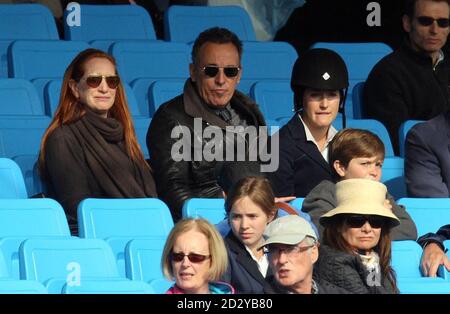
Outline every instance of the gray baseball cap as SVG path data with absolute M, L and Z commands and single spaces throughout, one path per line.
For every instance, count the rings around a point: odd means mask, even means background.
M 266 228 L 264 234 L 265 242 L 261 246 L 265 246 L 269 244 L 276 243 L 292 245 L 295 245 L 301 242 L 307 237 L 311 237 L 317 241 L 317 237 L 311 225 L 308 221 L 301 217 L 297 215 L 288 215 L 276 219 L 269 224 Z

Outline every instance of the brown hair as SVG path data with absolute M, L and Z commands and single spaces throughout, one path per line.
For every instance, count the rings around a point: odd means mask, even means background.
M 344 167 L 347 167 L 351 160 L 355 158 L 366 157 L 371 157 L 378 156 L 382 160 L 384 160 L 385 154 L 385 146 L 379 137 L 375 134 L 367 130 L 347 128 L 337 132 L 332 141 L 329 152 L 329 164 L 333 165 L 337 159 Z M 332 170 L 337 179 L 341 177 L 336 172 L 333 166 L 332 166 Z
M 342 235 L 345 230 L 349 228 L 346 224 L 346 214 L 340 214 L 333 217 L 324 227 L 322 243 L 334 249 L 354 255 L 357 255 L 346 241 Z M 386 222 L 381 229 L 381 233 L 379 243 L 374 247 L 374 251 L 379 255 L 381 273 L 383 281 L 387 279 L 392 286 L 394 291 L 398 291 L 396 280 L 395 272 L 391 266 L 391 248 L 390 225 Z
M 211 257 L 211 264 L 208 277 L 209 281 L 216 281 L 220 279 L 227 269 L 228 263 L 228 257 L 225 245 L 222 237 L 214 226 L 205 219 L 201 219 L 187 218 L 179 221 L 174 227 L 167 238 L 163 251 L 161 262 L 161 266 L 165 277 L 170 280 L 174 280 L 174 276 L 171 258 L 173 247 L 177 239 L 185 233 L 192 230 L 196 230 L 205 235 L 209 242 L 209 249 Z
M 410 19 L 414 18 L 415 12 L 415 8 L 416 2 L 419 0 L 405 0 L 404 5 L 404 14 L 408 16 Z M 441 2 L 446 2 L 449 6 L 450 8 L 450 0 L 428 0 L 426 1 Z
M 86 49 L 78 54 L 67 68 L 65 72 L 62 84 L 59 104 L 52 121 L 43 136 L 40 147 L 39 168 L 41 176 L 45 176 L 45 162 L 46 142 L 54 130 L 61 126 L 70 124 L 75 122 L 84 116 L 86 111 L 84 105 L 80 103 L 69 87 L 69 83 L 72 79 L 78 83 L 84 74 L 84 67 L 87 62 L 94 58 L 103 58 L 108 60 L 115 66 L 117 75 L 117 68 L 115 60 L 112 56 L 100 50 L 94 49 Z M 114 104 L 107 114 L 121 123 L 124 129 L 124 138 L 126 150 L 133 161 L 143 163 L 147 168 L 148 166 L 137 140 L 126 98 L 123 85 L 120 83 L 117 88 L 116 96 Z
M 275 203 L 274 201 L 275 197 L 272 188 L 268 179 L 260 176 L 258 177 L 253 176 L 249 176 L 240 180 L 233 186 L 228 194 L 226 199 L 225 204 L 226 215 L 228 216 L 234 204 L 239 200 L 244 197 L 248 197 L 263 210 L 265 214 L 269 217 L 276 211 Z

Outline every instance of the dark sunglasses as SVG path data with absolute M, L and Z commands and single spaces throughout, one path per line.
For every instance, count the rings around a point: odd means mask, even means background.
M 423 26 L 429 26 L 434 23 L 435 20 L 440 28 L 447 28 L 449 25 L 449 19 L 447 18 L 442 18 L 436 19 L 426 16 L 418 16 L 417 19 L 418 23 Z
M 374 216 L 354 215 L 355 216 L 350 216 L 346 217 L 346 224 L 351 228 L 361 228 L 368 221 L 372 228 L 381 228 L 384 224 L 384 220 L 383 218 L 378 216 Z
M 171 255 L 172 261 L 176 262 L 180 262 L 185 258 L 183 257 L 187 256 L 190 262 L 195 263 L 200 263 L 204 261 L 209 258 L 210 258 L 210 255 L 204 255 L 192 253 L 188 254 L 180 253 L 172 253 Z
M 233 66 L 227 67 L 210 66 L 206 66 L 202 68 L 202 69 L 205 75 L 212 78 L 215 77 L 218 73 L 220 68 L 222 68 L 226 77 L 230 78 L 233 78 L 237 76 L 240 70 L 240 67 L 231 67 Z
M 101 83 L 103 79 L 104 77 L 106 81 L 109 88 L 113 89 L 117 88 L 120 82 L 120 78 L 116 75 L 112 76 L 98 75 L 94 75 L 92 76 L 88 76 L 86 79 L 86 83 L 89 87 L 93 88 L 97 88 Z

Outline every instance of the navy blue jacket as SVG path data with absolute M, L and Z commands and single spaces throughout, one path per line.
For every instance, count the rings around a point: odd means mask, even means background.
M 444 241 L 449 240 L 450 240 L 450 224 L 443 226 L 438 230 L 436 234 L 432 233 L 428 233 L 420 237 L 417 241 L 422 247 L 426 244 L 431 242 L 434 243 L 438 244 L 443 250 L 445 250 L 444 243 Z
M 323 157 L 315 144 L 306 140 L 306 136 L 305 129 L 299 117 L 296 113 L 288 123 L 279 130 L 279 166 L 277 171 L 270 174 L 269 177 L 276 196 L 278 197 L 289 196 L 304 197 L 317 185 L 324 180 L 334 181 L 331 169 L 328 163 Z
M 405 174 L 408 197 L 445 198 L 450 197 L 450 111 L 434 118 L 426 122 L 417 124 L 411 128 L 407 135 L 405 149 L 406 153 L 405 160 Z
M 222 276 L 221 281 L 229 283 L 233 286 L 238 294 L 273 294 L 274 290 L 269 282 L 269 278 L 272 277 L 272 271 L 269 266 L 265 279 L 259 270 L 256 262 L 254 261 L 245 247 L 234 235 L 231 230 L 224 239 L 226 244 L 229 262 L 229 263 L 226 273 Z

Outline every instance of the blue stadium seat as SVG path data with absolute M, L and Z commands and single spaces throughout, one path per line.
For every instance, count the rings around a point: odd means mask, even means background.
M 40 283 L 36 281 L 22 280 L 0 280 L 0 294 L 47 294 L 48 292 L 46 288 Z
M 11 278 L 19 279 L 19 266 L 18 253 L 21 243 L 26 239 L 32 237 L 59 237 L 70 238 L 70 232 L 64 211 L 59 203 L 51 199 L 45 199 L 42 198 L 38 199 L 2 200 L 0 207 L 0 251 L 4 253 L 4 256 L 7 263 L 9 273 Z
M 23 177 L 20 169 L 18 165 L 12 160 L 8 158 L 0 158 L 0 187 L 1 185 L 0 194 L 0 198 L 23 199 L 28 197 Z
M 243 67 L 241 80 L 237 89 L 246 94 L 250 94 L 251 87 L 255 82 L 263 80 L 282 81 L 290 80 L 293 66 L 298 56 L 296 50 L 289 44 L 285 42 L 243 42 L 243 50 L 244 50 L 241 62 Z
M 441 226 L 450 222 L 450 198 L 402 198 L 397 201 L 398 204 L 405 206 L 407 211 L 417 226 L 418 234 L 423 235 L 429 232 L 435 233 Z
M 222 221 L 225 217 L 225 210 L 224 206 L 225 200 L 222 198 L 192 198 L 185 201 L 182 210 L 182 218 L 191 217 L 199 217 L 203 218 L 207 220 L 212 224 L 216 224 Z
M 202 31 L 212 27 L 221 27 L 226 28 L 233 32 L 243 41 L 256 41 L 256 36 L 249 16 L 245 9 L 238 6 L 185 6 L 171 5 L 168 9 L 165 15 L 164 25 L 165 29 L 165 40 L 175 42 L 183 42 L 188 43 L 193 42 Z
M 0 107 L 0 118 L 11 118 L 29 116 L 45 116 L 45 110 L 43 105 L 40 101 L 34 86 L 28 81 L 24 79 L 0 79 L 0 99 L 2 99 L 2 104 Z
M 154 290 L 156 294 L 165 294 L 170 287 L 175 283 L 164 278 L 160 278 L 162 279 L 155 279 L 149 282 L 150 285 Z
M 293 115 L 293 93 L 290 87 L 290 81 L 286 80 L 282 81 L 276 81 L 266 80 L 257 82 L 253 85 L 250 91 L 250 96 L 255 100 L 266 119 L 278 120 L 279 119 L 290 119 Z
M 62 290 L 62 294 L 154 294 L 155 292 L 153 288 L 148 284 L 139 281 L 119 280 L 84 280 L 80 282 L 80 285 L 71 285 L 65 284 Z
M 422 254 L 422 247 L 415 241 L 411 241 L 392 241 L 392 258 L 391 265 L 394 269 L 398 280 L 405 278 L 414 278 L 418 279 L 423 277 L 420 271 L 420 262 Z
M 124 253 L 126 245 L 131 239 L 146 237 L 167 237 L 173 226 L 173 221 L 169 209 L 163 202 L 158 199 L 143 198 L 141 199 L 86 199 L 79 204 L 78 209 L 79 236 L 83 238 L 97 238 L 106 240 L 113 250 L 119 269 L 120 275 L 125 276 L 125 266 Z
M 380 122 L 376 120 L 372 119 L 347 119 L 347 128 L 363 129 L 371 132 L 377 135 L 381 139 L 384 144 L 385 148 L 385 157 L 395 157 L 391 141 L 387 130 L 385 126 Z M 342 129 L 342 119 L 338 118 L 333 122 L 333 126 L 338 130 Z
M 54 18 L 52 14 L 47 7 L 39 4 L 2 4 L 0 7 L 0 77 L 8 77 L 8 69 L 7 52 L 8 48 L 13 41 L 22 39 L 35 40 L 58 40 L 59 38 Z
M 363 119 L 365 116 L 363 101 L 364 83 L 366 82 L 359 82 L 354 85 L 352 92 L 352 98 L 353 118 L 356 119 Z
M 187 79 L 189 75 L 190 52 L 188 44 L 180 43 L 160 42 L 156 41 L 154 42 L 118 42 L 112 45 L 111 51 L 117 62 L 118 70 L 123 81 L 130 83 L 133 87 L 133 81 L 137 79 L 148 78 L 152 82 L 161 79 Z M 147 89 L 150 85 L 149 83 L 146 87 Z
M 37 79 L 55 79 L 62 78 L 66 69 L 70 63 L 78 53 L 88 48 L 88 44 L 84 42 L 72 41 L 15 41 L 11 46 L 8 52 L 9 72 L 10 77 L 32 80 Z
M 383 43 L 334 43 L 318 42 L 313 45 L 312 48 L 325 48 L 333 50 L 339 54 L 344 60 L 347 66 L 349 74 L 349 84 L 348 95 L 345 107 L 348 118 L 358 118 L 353 114 L 352 95 L 353 88 L 358 82 L 366 80 L 374 65 L 386 55 L 392 52 L 392 49 L 387 45 Z
M 54 238 L 50 239 L 36 239 L 25 240 L 22 244 L 19 251 L 20 271 L 20 275 L 21 279 L 33 280 L 38 281 L 46 286 L 50 293 L 60 293 L 64 285 L 69 282 L 73 283 L 82 282 L 85 280 L 94 280 L 97 278 L 120 278 L 115 260 L 111 249 L 105 241 L 98 239 L 58 239 Z
M 404 173 L 404 162 L 403 158 L 397 157 L 385 157 L 382 168 L 382 175 L 381 182 L 385 184 L 390 194 L 396 199 L 406 197 L 406 187 Z
M 406 138 L 409 131 L 413 126 L 421 122 L 426 122 L 423 120 L 407 120 L 400 125 L 399 130 L 399 135 L 398 133 L 399 139 L 399 144 L 400 156 L 404 158 L 405 158 L 405 148 Z
M 440 278 L 422 278 L 420 279 L 408 279 L 398 280 L 397 284 L 401 294 L 450 294 L 450 282 L 444 280 Z
M 163 277 L 161 266 L 161 259 L 166 239 L 166 237 L 153 237 L 155 238 L 135 239 L 130 241 L 127 245 L 125 251 L 126 274 L 128 279 L 149 282 L 154 279 L 162 279 Z
M 150 115 L 153 116 L 153 115 L 159 107 L 162 104 L 183 93 L 184 83 L 185 85 L 185 80 L 175 80 L 171 81 L 157 81 L 151 84 L 150 88 L 148 92 L 148 97 L 144 98 L 148 101 L 150 108 Z
M 29 197 L 42 193 L 46 194 L 47 190 L 44 182 L 42 181 L 39 173 L 37 161 L 38 161 L 38 155 L 19 155 L 12 158 L 13 162 L 14 160 L 20 168 L 22 173 L 28 194 Z
M 143 7 L 136 5 L 80 5 L 80 18 L 82 22 L 80 26 L 69 26 L 68 23 L 64 23 L 64 34 L 66 40 L 84 41 L 89 42 L 95 40 L 109 40 L 113 41 L 118 40 L 155 40 L 156 37 L 152 21 L 148 13 Z M 70 11 L 65 10 L 65 20 Z

